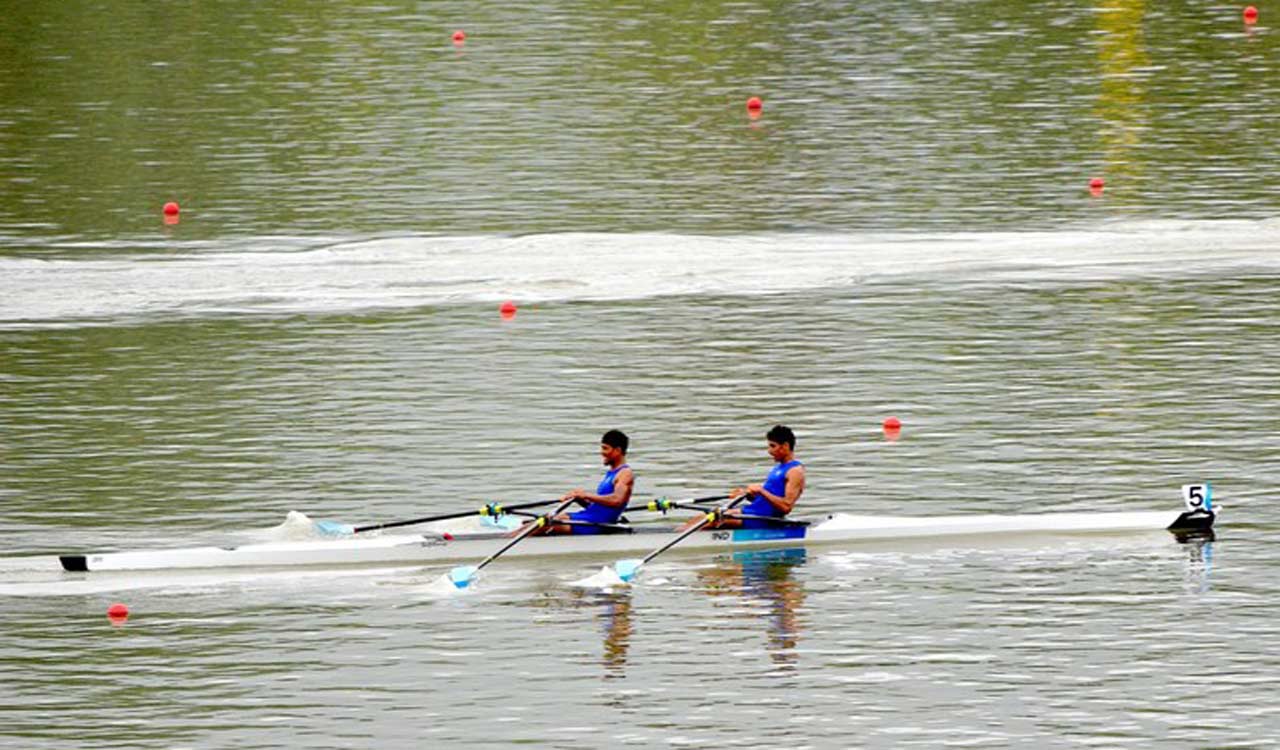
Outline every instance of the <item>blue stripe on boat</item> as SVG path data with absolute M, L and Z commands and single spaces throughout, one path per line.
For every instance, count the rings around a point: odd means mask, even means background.
M 732 539 L 733 543 L 754 541 L 783 539 L 803 539 L 805 536 L 806 526 L 793 525 L 772 528 L 742 529 L 737 529 L 733 531 Z

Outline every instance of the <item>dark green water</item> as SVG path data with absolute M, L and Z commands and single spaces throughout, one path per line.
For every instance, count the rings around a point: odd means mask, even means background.
M 668 230 L 715 232 L 809 229 L 1040 227 L 1106 218 L 1255 218 L 1274 214 L 1280 199 L 1273 173 L 1280 144 L 1276 37 L 1265 23 L 1248 31 L 1234 7 L 1112 0 L 1100 3 L 857 3 L 645 3 L 549 4 L 399 3 L 338 9 L 310 3 L 61 3 L 14 5 L 0 56 L 0 165 L 7 183 L 0 200 L 0 226 L 15 246 L 35 249 L 61 238 L 115 240 L 157 234 L 159 205 L 177 199 L 188 211 L 177 237 L 205 239 L 244 235 L 404 231 L 448 234 Z M 1091 200 L 1086 187 L 1094 175 L 1108 179 L 1106 201 Z M 751 94 L 764 98 L 764 115 L 751 122 L 743 104 Z M 457 27 L 470 33 L 461 49 L 449 40 Z

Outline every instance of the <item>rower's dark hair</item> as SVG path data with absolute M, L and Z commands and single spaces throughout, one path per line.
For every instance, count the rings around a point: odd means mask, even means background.
M 785 443 L 790 445 L 793 451 L 795 448 L 796 440 L 794 432 L 789 427 L 779 424 L 771 428 L 766 435 L 766 440 L 776 443 L 781 444 Z
M 601 441 L 602 443 L 621 450 L 624 454 L 628 451 L 629 439 L 621 430 L 612 429 L 603 434 Z

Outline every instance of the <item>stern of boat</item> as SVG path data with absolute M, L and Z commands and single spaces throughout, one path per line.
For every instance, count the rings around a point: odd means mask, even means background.
M 1212 540 L 1214 536 L 1213 526 L 1217 516 L 1217 511 L 1199 509 L 1183 511 L 1167 529 L 1180 542 L 1186 542 L 1194 540 Z

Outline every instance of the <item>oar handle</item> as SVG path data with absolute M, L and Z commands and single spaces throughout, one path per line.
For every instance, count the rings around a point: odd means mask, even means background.
M 498 504 L 491 503 L 478 509 L 406 520 L 389 522 L 356 527 L 352 530 L 353 534 L 369 531 L 413 525 L 438 521 L 451 520 L 476 515 L 499 515 L 504 512 L 544 506 L 556 501 L 553 500 L 542 500 L 532 502 L 509 505 L 505 506 Z

